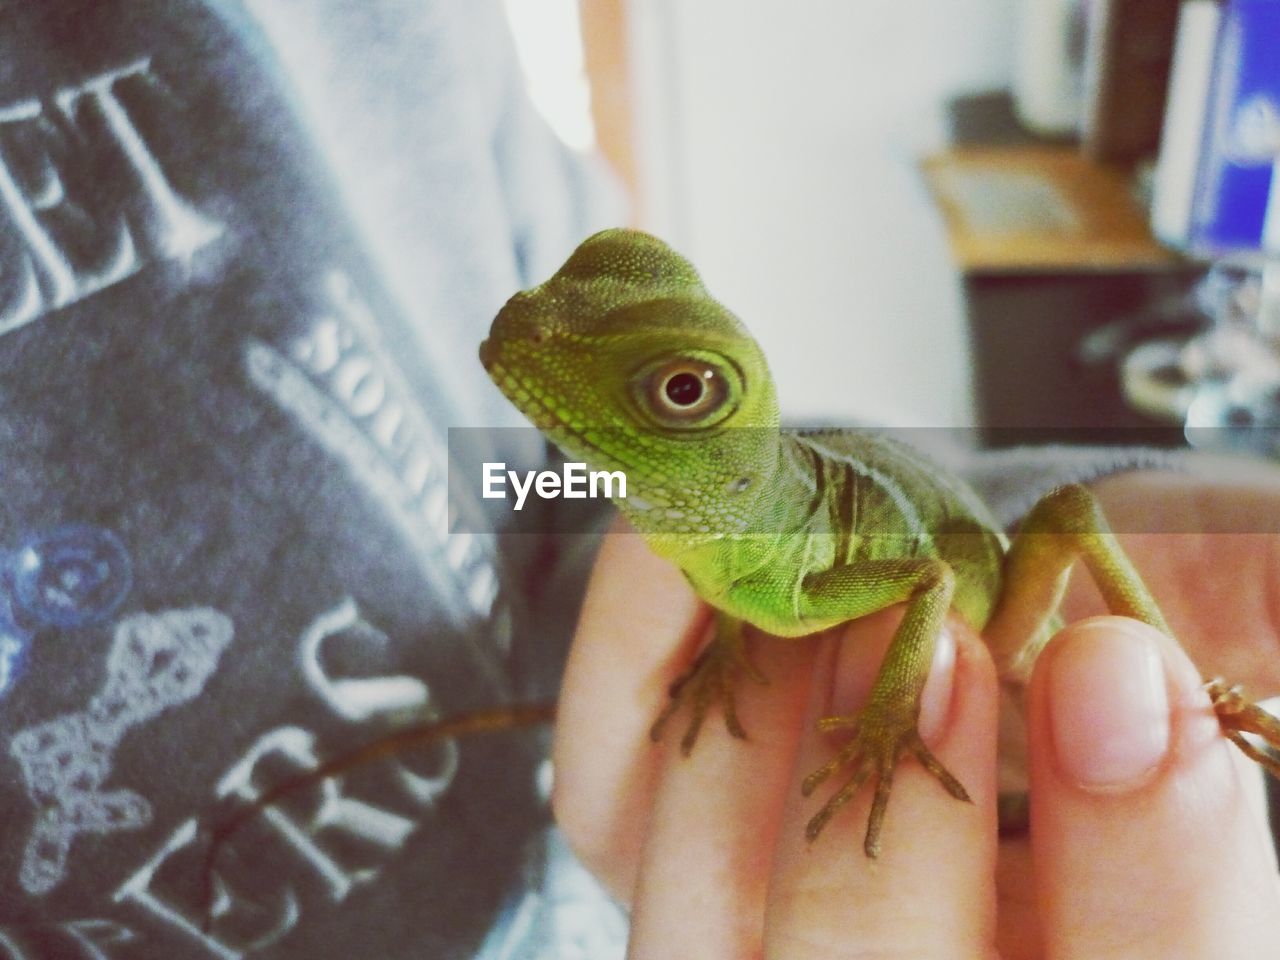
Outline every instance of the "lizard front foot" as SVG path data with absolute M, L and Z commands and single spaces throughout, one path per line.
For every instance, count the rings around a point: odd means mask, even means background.
M 1275 756 L 1260 749 L 1244 737 L 1246 733 L 1259 736 L 1271 749 L 1280 751 L 1280 721 L 1247 698 L 1239 685 L 1229 685 L 1221 678 L 1215 678 L 1204 685 L 1209 694 L 1223 733 L 1247 756 L 1262 766 L 1275 777 L 1280 778 L 1280 761 Z
M 669 687 L 670 700 L 650 729 L 650 740 L 659 741 L 667 722 L 686 701 L 690 703 L 691 713 L 689 724 L 680 742 L 681 753 L 686 756 L 691 753 L 710 706 L 718 700 L 721 704 L 727 730 L 735 738 L 746 739 L 746 733 L 737 716 L 735 688 L 739 675 L 745 673 L 759 684 L 767 684 L 767 679 L 746 657 L 742 634 L 742 622 L 717 612 L 716 637 L 700 654 L 688 670 Z
M 801 786 L 805 798 L 839 769 L 852 764 L 854 772 L 845 784 L 811 819 L 806 828 L 806 838 L 812 843 L 839 809 L 851 800 L 864 783 L 874 774 L 876 781 L 875 794 L 864 841 L 864 853 L 874 860 L 880 851 L 880 834 L 892 786 L 895 767 L 904 754 L 913 754 L 953 797 L 967 802 L 971 800 L 964 787 L 926 747 L 918 732 L 915 717 L 902 717 L 895 711 L 870 704 L 860 714 L 825 718 L 818 722 L 819 731 L 852 729 L 852 737 L 833 759 L 807 776 Z

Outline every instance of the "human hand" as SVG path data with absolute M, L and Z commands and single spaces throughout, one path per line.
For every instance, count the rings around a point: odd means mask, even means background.
M 801 800 L 797 782 L 831 753 L 831 745 L 812 729 L 816 716 L 852 706 L 869 683 L 896 620 L 896 611 L 864 619 L 818 641 L 753 643 L 752 654 L 771 682 L 768 688 L 742 683 L 738 708 L 751 740 L 732 742 L 719 723 L 709 723 L 692 757 L 681 758 L 672 743 L 650 744 L 647 729 L 698 643 L 706 617 L 677 571 L 652 555 L 638 537 L 615 532 L 602 550 L 567 673 L 556 745 L 556 813 L 585 861 L 633 911 L 632 956 L 827 958 L 881 953 L 917 956 L 1255 956 L 1260 944 L 1280 944 L 1280 891 L 1255 775 L 1219 734 L 1198 674 L 1172 642 L 1132 622 L 1109 618 L 1066 630 L 1043 654 L 1029 691 L 1033 823 L 1030 836 L 996 844 L 994 767 L 996 688 L 991 664 L 979 640 L 957 623 L 939 646 L 922 716 L 922 730 L 941 760 L 967 787 L 975 803 L 958 803 L 911 760 L 898 770 L 878 862 L 860 853 L 871 794 L 869 787 L 809 846 L 802 828 L 820 800 Z
M 1093 490 L 1126 552 L 1149 585 L 1176 638 L 1206 678 L 1222 675 L 1233 683 L 1242 683 L 1255 700 L 1280 695 L 1280 467 L 1268 463 L 1203 457 L 1199 474 L 1158 471 L 1141 471 L 1119 474 L 1094 483 Z M 1104 612 L 1102 600 L 1084 572 L 1078 569 L 1064 607 L 1068 621 Z

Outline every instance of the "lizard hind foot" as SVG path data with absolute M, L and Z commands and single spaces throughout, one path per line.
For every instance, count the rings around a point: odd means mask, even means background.
M 1204 685 L 1210 697 L 1222 731 L 1243 753 L 1266 769 L 1271 775 L 1280 779 L 1280 758 L 1275 753 L 1280 750 L 1280 721 L 1247 697 L 1240 685 L 1230 685 L 1220 678 L 1215 678 Z M 1261 738 L 1270 752 L 1247 739 L 1244 734 L 1251 734 Z
M 737 715 L 735 689 L 739 676 L 744 673 L 758 684 L 767 684 L 767 678 L 746 658 L 739 627 L 719 628 L 715 639 L 698 656 L 688 670 L 672 683 L 669 689 L 669 701 L 650 728 L 650 740 L 659 741 L 669 720 L 685 703 L 689 704 L 691 715 L 680 745 L 681 754 L 687 756 L 691 753 L 710 708 L 716 702 L 720 703 L 727 731 L 735 738 L 746 739 L 747 734 Z

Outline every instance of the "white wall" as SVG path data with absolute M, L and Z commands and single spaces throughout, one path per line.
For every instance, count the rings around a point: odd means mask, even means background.
M 972 422 L 968 351 L 960 283 L 948 259 L 940 221 L 928 198 L 916 165 L 923 154 L 944 144 L 943 101 L 950 95 L 1007 86 L 1012 71 L 1016 0 L 631 0 L 631 14 L 640 102 L 639 121 L 647 205 L 643 222 L 692 257 L 715 295 L 736 311 L 763 342 L 779 382 L 784 409 L 790 418 L 867 417 L 900 425 L 952 425 Z

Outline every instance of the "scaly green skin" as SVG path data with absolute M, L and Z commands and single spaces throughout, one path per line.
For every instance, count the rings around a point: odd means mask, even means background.
M 655 738 L 678 705 L 690 700 L 693 716 L 681 747 L 691 750 L 710 700 L 720 698 L 730 731 L 743 736 L 733 705 L 733 682 L 742 670 L 762 681 L 742 655 L 743 622 L 780 637 L 802 637 L 902 602 L 908 607 L 860 714 L 823 720 L 824 729 L 851 729 L 848 745 L 803 783 L 806 795 L 841 766 L 853 764 L 851 780 L 809 822 L 811 840 L 867 779 L 876 777 L 876 791 L 864 848 L 874 858 L 896 763 L 906 752 L 915 755 L 956 798 L 969 799 L 963 787 L 927 750 L 916 730 L 920 699 L 944 616 L 953 608 L 985 636 L 1006 679 L 1022 681 L 1051 630 L 1070 566 L 1084 559 L 1112 610 L 1168 630 L 1155 604 L 1115 541 L 1087 489 L 1070 485 L 1052 493 L 1033 509 L 1011 547 L 970 488 L 905 446 L 874 435 L 837 431 L 803 434 L 784 431 L 765 358 L 742 324 L 708 294 L 692 266 L 658 239 L 637 231 L 609 230 L 587 239 L 552 278 L 506 303 L 480 350 L 481 361 L 502 391 L 571 458 L 628 475 L 628 496 L 617 505 L 657 552 L 675 562 L 718 615 L 715 639 L 673 691 L 673 701 L 654 725 Z M 1260 711 L 1224 690 L 1214 696 L 1228 731 L 1258 728 Z

